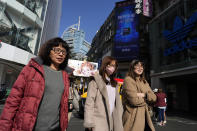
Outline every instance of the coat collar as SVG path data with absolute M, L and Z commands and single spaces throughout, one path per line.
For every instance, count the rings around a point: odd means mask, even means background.
M 95 72 L 94 78 L 97 84 L 98 88 L 100 91 L 102 95 L 103 96 L 107 107 L 108 115 L 108 117 L 110 113 L 110 109 L 108 96 L 105 82 L 103 80 L 100 74 L 97 72 L 96 74 Z
M 106 86 L 106 84 L 99 73 L 97 73 L 99 72 L 95 73 L 94 77 L 95 81 L 97 84 L 98 88 L 101 93 L 103 97 L 104 98 L 108 113 L 108 116 L 110 116 L 110 111 L 109 100 L 107 91 Z
M 94 79 L 97 85 L 100 92 L 104 99 L 104 101 L 106 105 L 108 117 L 109 125 L 111 126 L 113 126 L 109 124 L 112 122 L 109 122 L 113 119 L 110 119 L 110 111 L 109 100 L 107 91 L 105 82 L 104 81 L 99 73 L 97 72 L 96 74 L 95 72 Z M 114 118 L 119 115 L 122 117 L 122 112 L 123 112 L 122 108 L 122 104 L 120 98 L 119 91 L 118 93 L 118 89 L 116 86 L 116 90 L 115 101 L 114 110 L 112 114 Z

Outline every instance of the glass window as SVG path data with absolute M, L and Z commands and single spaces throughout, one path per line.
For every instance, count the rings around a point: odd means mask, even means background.
M 1 4 L 1 1 L 0 4 L 0 40 L 8 44 L 10 44 L 17 47 L 27 51 L 31 53 L 35 53 L 38 47 L 37 48 L 40 38 L 40 34 L 39 32 L 40 28 L 36 26 L 34 22 L 33 21 L 29 21 L 27 17 L 19 13 L 17 13 L 11 8 L 6 8 L 8 7 L 4 4 Z M 26 2 L 21 0 L 20 0 L 17 2 Z
M 152 47 L 154 49 L 151 53 L 153 61 L 152 65 L 154 65 L 152 67 L 155 72 L 160 72 L 162 71 L 174 69 L 181 68 L 188 66 L 195 65 L 197 62 L 197 46 L 194 46 L 187 48 L 182 49 L 184 50 L 173 52 L 176 48 L 181 48 L 182 44 L 186 44 L 188 47 L 191 42 L 195 43 L 195 45 L 197 45 L 197 34 L 196 29 L 197 31 L 197 25 L 195 25 L 192 29 L 187 35 L 186 37 L 175 42 L 170 41 L 163 35 L 163 31 L 168 30 L 166 31 L 172 32 L 176 29 L 174 23 L 175 18 L 178 16 L 182 22 L 182 26 L 185 26 L 184 25 L 191 16 L 193 13 L 197 11 L 197 8 L 192 8 L 190 3 L 194 2 L 194 0 L 190 0 L 192 1 L 188 2 L 186 7 L 185 8 L 184 3 L 181 3 L 181 2 L 174 7 L 170 9 L 160 16 L 160 18 L 155 20 L 150 26 L 151 31 L 150 36 Z M 165 55 L 164 51 L 168 51 L 172 53 L 168 55 Z M 181 26 L 180 22 L 178 26 Z M 197 6 L 193 5 L 193 7 Z M 186 8 L 185 10 L 183 9 Z

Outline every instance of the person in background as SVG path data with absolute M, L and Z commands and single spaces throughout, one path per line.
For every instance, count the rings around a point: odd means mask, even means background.
M 153 115 L 153 119 L 156 123 L 158 119 L 158 109 L 155 104 L 157 103 L 155 102 L 153 106 L 153 113 L 154 111 Z M 156 87 L 153 91 L 155 95 L 158 91 L 158 90 Z
M 78 85 L 74 84 L 73 93 L 73 103 L 72 101 L 74 109 L 78 112 L 79 112 L 79 104 L 80 96 L 77 90 L 77 86 Z
M 166 110 L 167 108 L 167 98 L 165 98 L 166 107 L 164 111 L 164 124 L 168 123 L 167 122 Z
M 122 118 L 122 105 L 118 91 L 118 87 L 117 83 L 114 78 L 115 78 L 116 73 L 117 69 L 117 62 L 114 58 L 110 56 L 107 56 L 103 58 L 102 62 L 101 67 L 99 70 L 99 72 L 95 73 L 95 74 L 89 84 L 85 106 L 84 122 L 84 126 L 87 130 L 92 131 L 123 131 Z
M 0 117 L 0 131 L 59 131 L 63 131 L 67 128 L 68 122 L 68 108 L 69 86 L 69 81 L 67 72 L 65 70 L 67 66 L 69 55 L 69 46 L 65 41 L 60 38 L 53 38 L 42 45 L 39 51 L 38 57 L 30 59 L 30 61 L 22 70 L 12 88 L 9 96 L 6 101 L 3 111 Z
M 69 88 L 69 94 L 68 107 L 68 111 L 71 112 L 73 108 L 73 104 L 72 104 L 74 96 L 73 91 L 73 87 L 71 85 Z
M 166 103 L 165 98 L 166 100 L 166 95 L 167 94 L 163 93 L 162 88 L 159 88 L 158 91 L 158 93 L 156 93 L 157 98 L 156 105 L 158 108 L 159 116 L 158 125 L 163 126 L 165 125 L 164 120 L 164 113 L 166 109 L 167 104 Z
M 148 103 L 155 102 L 156 100 L 156 95 L 154 94 L 145 78 L 144 67 L 144 63 L 138 60 L 133 60 L 130 65 L 129 70 L 126 77 L 125 77 L 123 85 L 122 94 L 123 107 L 124 111 L 123 114 L 123 121 L 124 131 L 143 131 L 148 130 L 155 131 L 148 109 Z

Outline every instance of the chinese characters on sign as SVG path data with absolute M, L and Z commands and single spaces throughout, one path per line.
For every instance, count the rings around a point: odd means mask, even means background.
M 135 13 L 137 14 L 141 14 L 142 12 L 142 0 L 135 0 L 135 5 L 136 3 L 135 8 Z

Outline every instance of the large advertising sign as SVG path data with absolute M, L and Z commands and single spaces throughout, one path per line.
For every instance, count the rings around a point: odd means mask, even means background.
M 131 5 L 129 5 L 118 7 L 116 9 L 116 33 L 114 39 L 114 56 L 116 59 L 121 61 L 130 60 L 137 58 L 138 58 L 139 50 L 139 34 L 136 29 L 138 25 L 138 16 L 135 12 L 135 4 Z
M 87 77 L 94 75 L 98 68 L 98 63 L 90 62 L 86 61 L 82 61 L 69 59 L 68 64 L 69 67 L 74 69 L 73 74 L 74 76 L 78 76 Z
M 169 47 L 164 50 L 164 56 L 169 56 L 179 52 L 181 52 L 187 49 L 189 49 L 197 46 L 197 38 L 189 38 L 189 34 L 194 30 L 194 28 L 197 24 L 197 12 L 194 12 L 187 20 L 184 24 L 183 21 L 178 15 L 176 18 L 175 18 L 173 26 L 173 30 L 164 30 L 163 33 L 164 37 L 173 44 L 169 49 Z

